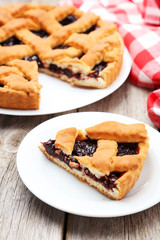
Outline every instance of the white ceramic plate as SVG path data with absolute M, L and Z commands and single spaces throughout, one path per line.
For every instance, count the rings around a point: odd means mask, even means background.
M 39 81 L 43 86 L 41 90 L 41 102 L 39 110 L 18 110 L 6 109 L 0 108 L 0 114 L 27 116 L 34 115 L 40 115 L 56 113 L 70 110 L 84 106 L 90 104 L 99 100 L 107 96 L 112 93 L 117 89 L 124 83 L 128 76 L 131 68 L 131 59 L 129 53 L 125 48 L 123 61 L 122 68 L 119 75 L 116 79 L 110 86 L 105 89 L 90 89 L 84 88 L 74 87 L 67 83 L 56 78 L 49 76 L 45 74 L 39 73 Z
M 142 172 L 139 179 L 129 193 L 121 200 L 117 201 L 109 199 L 87 184 L 81 182 L 75 177 L 63 169 L 59 167 L 47 159 L 38 148 L 40 141 L 46 141 L 51 138 L 54 139 L 57 131 L 63 128 L 74 126 L 79 129 L 88 127 L 101 122 L 111 120 L 117 120 L 124 123 L 134 123 L 139 121 L 123 116 L 109 113 L 93 112 L 84 112 L 80 113 L 75 113 L 63 115 L 49 120 L 41 124 L 35 128 L 25 137 L 20 146 L 17 155 L 17 167 L 22 180 L 24 183 L 33 194 L 46 203 L 58 209 L 74 214 L 93 217 L 113 217 L 131 214 L 144 210 L 156 204 L 160 201 L 160 188 L 158 187 L 160 167 L 160 160 L 159 162 L 160 150 L 159 146 L 160 138 L 160 133 L 154 129 L 147 125 L 146 126 L 150 139 L 150 146 L 148 155 Z

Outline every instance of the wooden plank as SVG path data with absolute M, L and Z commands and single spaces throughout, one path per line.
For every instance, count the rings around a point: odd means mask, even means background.
M 149 240 L 159 240 L 160 236 L 160 204 L 157 204 L 157 205 L 147 210 L 143 211 L 139 213 L 124 217 L 126 226 L 126 232 L 128 232 L 128 234 L 129 240 L 142 240 L 140 239 Z
M 124 220 L 122 217 L 114 218 L 95 218 L 83 217 L 74 215 L 70 215 L 69 220 L 68 218 L 67 233 L 66 239 L 68 240 L 72 239 L 77 240 L 87 239 L 88 240 L 108 240 L 112 239 L 117 240 L 122 239 L 126 240 L 129 238 L 126 234 L 124 222 Z
M 112 239 L 117 240 L 123 240 L 121 239 L 128 240 L 143 240 L 141 239 L 148 240 L 159 240 L 160 232 L 160 204 L 159 204 L 151 208 L 140 213 L 134 214 L 129 216 L 113 218 L 94 218 L 84 217 L 73 215 L 69 215 L 68 223 L 67 228 L 67 233 L 66 240 L 80 240 L 84 239 L 91 240 L 108 240 Z
M 20 143 L 24 136 L 34 127 L 45 120 L 53 117 L 53 115 L 37 117 L 21 117 L 0 115 L 0 140 L 1 138 L 0 153 L 1 157 L 0 158 L 1 163 L 0 172 L 0 217 L 1 215 L 0 224 L 0 231 L 1 239 L 15 239 L 19 240 L 24 239 L 56 239 L 58 240 L 63 238 L 63 230 L 65 217 L 65 213 L 57 210 L 47 205 L 35 197 L 24 185 L 21 180 L 17 171 L 16 162 L 16 153 Z
M 142 88 L 135 86 L 128 81 L 130 80 L 127 80 L 120 88 L 110 95 L 97 102 L 81 108 L 80 107 L 79 111 L 96 111 L 109 112 L 124 115 L 129 117 L 134 118 L 140 121 L 142 121 L 154 127 L 147 115 L 147 108 L 146 106 L 147 98 L 150 92 L 150 90 Z

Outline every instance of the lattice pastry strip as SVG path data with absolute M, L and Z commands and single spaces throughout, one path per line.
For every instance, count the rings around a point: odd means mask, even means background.
M 9 62 L 7 62 L 5 66 L 0 66 L 0 107 L 5 107 L 15 109 L 13 108 L 20 109 L 37 109 L 39 108 L 40 100 L 40 90 L 41 86 L 38 81 L 38 71 L 36 62 L 32 62 L 20 60 L 13 60 Z
M 4 10 L 0 8 L 0 26 L 6 23 L 11 20 L 12 20 L 12 18 L 11 14 L 10 14 Z
M 24 18 L 24 12 L 30 10 L 28 9 L 33 9 L 37 11 L 43 8 L 47 10 L 50 10 L 55 8 L 55 6 L 52 6 L 40 4 L 10 4 L 7 12 L 6 13 L 4 9 L 7 9 L 4 5 L 2 10 L 0 7 L 0 12 L 3 12 L 3 14 L 0 18 L 0 22 L 2 25 L 0 28 L 0 45 L 3 47 L 0 47 L 1 58 L 0 59 L 0 64 L 5 64 L 6 62 L 16 58 L 21 59 L 31 56 L 35 54 L 33 50 L 30 46 L 25 44 L 25 42 L 21 41 L 21 31 L 24 32 L 31 33 L 31 32 L 27 30 L 30 30 L 36 34 L 42 34 L 42 37 L 50 35 L 47 33 L 42 31 L 40 25 L 38 25 L 34 22 L 33 22 L 31 18 Z M 40 61 L 38 57 L 38 56 L 33 58 L 33 60 L 37 60 L 37 62 Z M 14 18 L 13 16 L 19 14 L 17 13 L 21 13 L 18 18 Z M 9 9 L 12 9 L 11 14 L 8 13 Z M 37 38 L 40 42 L 41 44 L 41 39 Z M 42 41 L 42 46 L 44 45 Z M 26 31 L 24 30 L 27 29 Z
M 10 13 L 13 17 L 22 17 L 24 13 L 25 12 L 31 9 L 42 9 L 46 11 L 50 11 L 50 10 L 55 8 L 57 6 L 53 6 L 46 4 L 37 3 L 33 3 L 29 2 L 31 3 L 14 3 L 0 6 L 0 9 L 6 10 L 5 11 Z
M 85 15 L 85 14 L 79 19 L 75 22 L 60 28 L 56 33 L 52 34 L 46 39 L 44 41 L 39 38 L 30 32 L 31 33 L 24 31 L 26 30 L 20 31 L 19 31 L 18 35 L 19 37 L 23 42 L 28 44 L 33 49 L 36 54 L 38 54 L 42 61 L 43 61 L 43 55 L 45 55 L 45 53 L 50 51 L 52 50 L 51 47 L 55 47 L 58 45 L 63 44 L 66 39 L 73 33 L 76 32 L 85 31 L 90 25 L 95 23 L 98 18 L 99 17 L 91 13 L 86 16 Z M 49 47 L 50 45 L 50 49 Z M 48 50 L 47 48 L 48 46 Z
M 41 143 L 39 147 L 44 154 L 52 161 L 62 167 L 82 181 L 86 182 L 97 189 L 97 190 L 114 199 L 121 199 L 127 194 L 137 181 L 141 172 L 146 158 L 149 146 L 147 132 L 144 124 L 132 124 L 128 125 L 113 121 L 107 121 L 109 122 L 104 122 L 84 130 L 78 130 L 74 127 L 69 128 L 58 131 L 55 140 L 50 140 L 47 142 Z
M 76 8 L 72 6 L 68 6 L 60 7 L 57 6 L 52 10 L 48 12 L 45 11 L 41 9 L 31 10 L 25 12 L 23 16 L 26 17 L 30 18 L 34 21 L 49 33 L 52 34 L 56 33 L 58 30 L 62 28 L 62 26 L 59 22 L 64 19 L 69 15 L 74 14 L 75 17 L 81 17 L 81 12 L 76 10 Z

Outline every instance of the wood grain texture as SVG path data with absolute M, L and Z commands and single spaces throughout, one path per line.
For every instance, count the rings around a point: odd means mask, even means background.
M 48 206 L 39 200 L 32 194 L 29 191 L 24 185 L 21 180 L 17 171 L 16 162 L 16 154 L 20 143 L 26 134 L 35 126 L 49 118 L 53 117 L 53 115 L 47 116 L 37 117 L 18 117 L 6 116 L 0 115 L 0 137 L 1 141 L 0 150 L 1 157 L 0 158 L 1 165 L 0 170 L 0 214 L 1 218 L 0 225 L 0 239 L 19 239 L 38 239 L 63 239 L 63 231 L 65 215 L 64 213 Z
M 121 239 L 128 240 L 140 240 L 142 239 L 147 240 L 154 239 L 158 240 L 160 235 L 160 213 L 159 209 L 160 205 L 158 205 L 151 208 L 140 213 L 134 214 L 129 216 L 113 218 L 95 218 L 81 217 L 74 215 L 69 215 L 68 223 L 67 228 L 67 233 L 66 240 L 80 240 L 82 239 L 93 240 L 101 239 L 99 240 L 108 240 L 112 239 L 117 240 L 123 240 Z M 93 211 L 94 213 L 94 208 Z
M 75 110 L 62 113 L 42 116 L 25 117 L 15 116 L 0 115 L 0 240 L 66 240 L 107 240 L 111 239 L 118 240 L 159 240 L 160 236 L 160 204 L 142 212 L 128 216 L 113 218 L 92 218 L 74 215 L 65 213 L 49 206 L 38 199 L 28 190 L 22 182 L 17 171 L 16 162 L 16 154 L 20 143 L 27 133 L 32 129 L 41 123 L 55 116 L 73 112 L 94 111 L 98 111 L 115 113 L 131 117 L 144 122 L 154 127 L 147 115 L 146 102 L 150 90 L 145 89 L 134 86 L 127 80 L 119 89 L 109 96 L 95 103 Z M 45 1 L 32 1 L 37 2 L 56 4 L 59 0 L 53 1 L 49 0 Z M 0 0 L 0 4 L 15 2 L 11 0 L 4 1 Z
M 113 93 L 107 97 L 97 102 L 87 106 L 79 109 L 81 111 L 96 111 L 109 112 L 124 115 L 129 117 L 134 118 L 140 121 L 142 121 L 149 125 L 154 127 L 154 126 L 151 122 L 147 114 L 146 102 L 147 100 L 148 95 L 150 92 L 150 90 L 141 88 L 133 85 L 133 83 L 132 85 L 128 79 L 120 88 Z

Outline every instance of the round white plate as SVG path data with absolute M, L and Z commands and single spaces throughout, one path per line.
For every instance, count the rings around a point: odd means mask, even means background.
M 95 112 L 83 112 L 81 113 L 75 113 L 63 115 L 49 120 L 41 124 L 28 133 L 20 145 L 17 155 L 17 167 L 21 178 L 24 183 L 33 194 L 46 203 L 58 209 L 74 214 L 93 217 L 113 217 L 131 214 L 144 210 L 156 204 L 160 201 L 160 188 L 158 187 L 160 167 L 160 160 L 159 162 L 160 150 L 159 146 L 160 138 L 160 133 L 154 129 L 147 125 L 146 126 L 150 140 L 150 146 L 147 158 L 140 176 L 134 187 L 131 190 L 123 199 L 118 201 L 112 200 L 103 195 L 86 183 L 82 183 L 75 177 L 55 164 L 48 160 L 38 148 L 39 143 L 50 139 L 54 139 L 57 131 L 64 128 L 74 126 L 79 129 L 88 127 L 104 121 L 113 120 L 129 124 L 139 122 L 135 120 L 124 116 L 109 113 Z
M 105 89 L 91 89 L 76 87 L 74 87 L 67 83 L 51 76 L 39 72 L 39 81 L 43 86 L 41 90 L 41 102 L 39 110 L 16 110 L 0 108 L 0 114 L 17 115 L 23 116 L 51 114 L 70 110 L 84 106 L 90 104 L 99 100 L 107 96 L 112 93 L 117 89 L 124 83 L 128 76 L 131 68 L 131 59 L 129 53 L 125 48 L 122 67 L 120 73 L 114 82 L 109 86 Z

